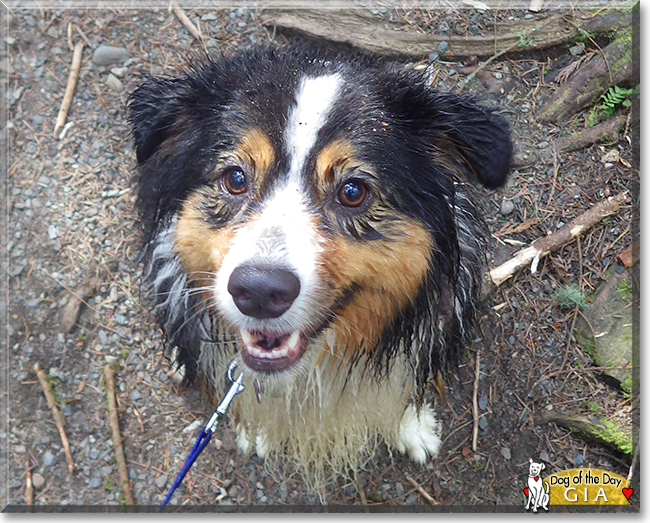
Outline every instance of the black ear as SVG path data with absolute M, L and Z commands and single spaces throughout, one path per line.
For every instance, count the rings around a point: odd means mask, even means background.
M 444 147 L 444 141 L 448 140 L 462 160 L 481 184 L 490 189 L 498 188 L 503 185 L 509 172 L 512 154 L 512 144 L 507 121 L 493 110 L 477 105 L 466 97 L 436 92 L 431 95 L 433 113 L 431 122 L 441 142 L 440 147 Z
M 182 78 L 159 78 L 147 77 L 144 83 L 130 95 L 127 106 L 129 120 L 135 145 L 136 155 L 139 164 L 145 163 L 170 134 L 171 128 L 178 117 L 179 101 L 183 93 L 185 84 Z

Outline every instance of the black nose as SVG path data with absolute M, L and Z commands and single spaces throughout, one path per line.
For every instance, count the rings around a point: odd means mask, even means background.
M 300 281 L 296 275 L 288 270 L 280 268 L 261 267 L 249 265 L 243 265 L 236 268 L 230 276 L 227 289 L 232 296 L 237 308 L 245 315 L 257 318 L 277 318 L 287 311 L 300 292 Z

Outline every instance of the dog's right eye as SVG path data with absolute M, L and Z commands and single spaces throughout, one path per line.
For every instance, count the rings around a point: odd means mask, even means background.
M 222 177 L 224 188 L 233 195 L 239 195 L 245 192 L 248 187 L 248 181 L 246 176 L 242 169 L 238 167 L 233 167 L 225 171 Z

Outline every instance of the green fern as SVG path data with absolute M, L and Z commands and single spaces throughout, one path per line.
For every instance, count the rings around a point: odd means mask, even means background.
M 631 106 L 630 96 L 639 94 L 640 90 L 639 86 L 633 89 L 622 88 L 618 86 L 610 87 L 600 98 L 604 101 L 597 107 L 604 118 L 610 117 L 616 110 L 617 106 L 621 105 L 627 108 Z

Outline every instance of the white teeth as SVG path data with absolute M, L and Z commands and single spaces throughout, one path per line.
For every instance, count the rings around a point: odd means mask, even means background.
M 299 330 L 295 330 L 287 341 L 286 346 L 289 350 L 293 350 L 296 346 L 299 340 L 300 334 Z
M 247 329 L 240 329 L 240 333 L 242 338 L 243 343 L 249 348 L 252 344 L 252 337 L 250 333 Z

